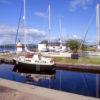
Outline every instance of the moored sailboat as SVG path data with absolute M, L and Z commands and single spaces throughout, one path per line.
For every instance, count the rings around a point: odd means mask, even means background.
M 53 70 L 55 65 L 54 60 L 50 58 L 47 58 L 38 53 L 39 54 L 31 54 L 29 53 L 24 56 L 21 56 L 17 58 L 15 58 L 13 59 L 15 63 L 16 67 L 16 68 L 14 69 L 19 71 L 23 69 L 23 70 L 27 70 L 31 71 L 29 70 L 43 71 Z
M 55 64 L 53 59 L 52 58 L 48 58 L 41 55 L 43 54 L 37 53 L 31 53 L 26 51 L 24 56 L 20 56 L 13 59 L 16 66 L 14 69 L 14 70 L 18 70 L 18 72 L 21 68 L 21 70 L 24 69 L 22 70 L 26 69 L 24 70 L 30 70 L 43 71 L 52 70 L 53 69 Z M 26 4 L 26 0 L 24 0 L 24 14 L 23 18 L 24 22 L 24 48 L 26 49 L 27 48 L 26 45 L 26 35 L 25 28 L 25 24 L 26 20 L 25 22 L 26 16 L 26 9 L 25 8 Z

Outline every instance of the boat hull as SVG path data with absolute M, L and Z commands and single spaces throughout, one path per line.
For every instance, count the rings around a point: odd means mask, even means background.
M 19 63 L 15 64 L 13 71 L 21 73 L 30 73 L 39 72 L 43 74 L 43 73 L 47 72 L 49 74 L 50 73 L 51 75 L 52 70 L 56 69 L 55 68 L 55 65 L 41 65 L 33 64 L 29 64 L 21 62 L 17 62 Z M 15 61 L 14 60 L 14 62 L 15 62 Z

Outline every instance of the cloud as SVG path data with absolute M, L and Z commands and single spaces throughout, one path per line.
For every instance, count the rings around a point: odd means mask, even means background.
M 93 0 L 71 0 L 69 6 L 70 11 L 73 11 L 80 7 L 80 8 L 85 10 L 85 9 L 89 8 L 87 7 L 93 3 Z
M 15 42 L 15 38 L 17 33 L 17 27 L 14 27 L 1 25 L 0 28 L 0 35 L 1 39 L 0 40 L 0 44 L 9 43 L 7 44 L 11 43 L 14 43 Z M 29 27 L 25 29 L 27 41 L 35 42 L 36 41 L 40 41 L 46 37 L 46 32 L 42 30 L 37 29 Z M 22 42 L 24 42 L 24 31 L 23 27 L 19 29 L 18 35 L 18 39 L 21 39 Z
M 46 18 L 47 18 L 47 15 L 45 13 L 41 12 L 36 12 L 33 14 L 39 17 Z
M 17 31 L 17 27 L 14 27 L 1 25 L 0 28 L 0 34 L 11 34 L 11 33 L 15 34 Z M 43 35 L 44 36 L 45 35 L 45 31 L 33 28 L 29 27 L 28 27 L 24 29 L 26 30 L 24 31 L 28 34 L 31 33 L 29 34 L 34 34 L 39 36 L 40 34 L 40 36 Z M 23 33 L 24 30 L 22 26 L 19 30 L 19 33 Z

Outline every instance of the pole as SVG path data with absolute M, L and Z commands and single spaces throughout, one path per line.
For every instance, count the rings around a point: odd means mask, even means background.
M 60 33 L 59 38 L 61 38 L 61 32 L 62 34 L 61 30 L 62 32 L 61 27 L 61 19 L 59 19 L 59 25 Z
M 50 19 L 51 15 L 51 8 L 49 4 L 48 8 L 49 12 L 48 10 L 48 22 L 49 28 L 48 26 L 49 30 L 49 36 L 48 34 L 49 41 L 49 45 L 51 41 L 50 42 L 50 38 L 51 30 L 50 32 L 51 28 L 51 17 Z
M 97 48 L 98 50 L 99 42 L 99 4 L 97 4 L 96 9 L 96 42 Z
M 62 47 L 62 31 L 61 27 L 62 29 L 61 19 L 59 19 L 59 27 L 60 33 L 59 37 L 60 41 L 59 40 L 60 44 L 60 47 Z
M 26 0 L 24 0 L 24 14 L 23 18 L 24 22 L 24 48 L 26 48 Z

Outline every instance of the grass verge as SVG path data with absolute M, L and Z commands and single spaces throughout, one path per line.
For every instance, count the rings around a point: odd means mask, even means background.
M 78 59 L 74 59 L 61 57 L 55 57 L 55 62 L 63 63 L 70 64 L 87 64 L 100 65 L 100 57 L 81 57 Z

